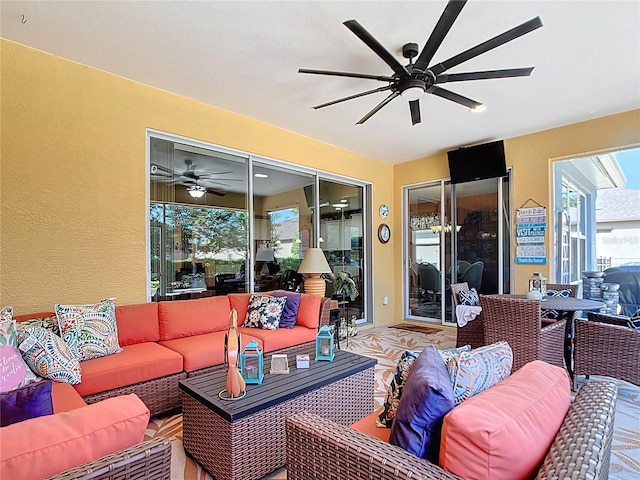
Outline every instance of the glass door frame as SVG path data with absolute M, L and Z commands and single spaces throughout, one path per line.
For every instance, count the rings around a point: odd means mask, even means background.
M 255 254 L 255 235 L 253 223 L 254 214 L 253 199 L 253 165 L 254 161 L 289 170 L 293 170 L 314 176 L 314 213 L 312 246 L 317 248 L 320 235 L 319 206 L 320 200 L 319 185 L 321 179 L 341 183 L 347 183 L 363 188 L 363 245 L 365 249 L 363 271 L 365 288 L 363 293 L 364 321 L 373 324 L 373 238 L 371 231 L 373 223 L 372 216 L 372 186 L 370 182 L 346 176 L 339 175 L 292 163 L 197 140 L 179 135 L 146 128 L 145 156 L 146 160 L 145 191 L 146 197 L 145 221 L 146 225 L 146 284 L 150 286 L 151 274 L 151 256 L 150 252 L 151 238 L 150 213 L 150 184 L 151 140 L 154 138 L 193 146 L 246 159 L 248 184 L 246 209 L 251 228 L 247 228 L 247 266 L 253 265 Z M 247 268 L 248 272 L 249 285 L 254 285 L 255 275 L 252 268 Z M 148 292 L 147 301 L 151 301 L 151 296 Z
M 416 189 L 440 185 L 440 225 L 444 232 L 447 214 L 451 221 L 451 225 L 458 225 L 457 209 L 456 185 L 450 183 L 449 178 L 407 185 L 402 187 L 402 246 L 403 250 L 402 291 L 403 319 L 431 323 L 428 319 L 411 314 L 410 301 L 410 271 L 412 260 L 411 253 L 409 245 L 412 233 L 410 221 L 410 202 L 409 191 Z M 513 221 L 511 213 L 513 207 L 513 184 L 512 169 L 508 166 L 507 173 L 508 183 L 501 177 L 497 179 L 497 212 L 498 218 L 497 225 L 498 243 L 497 247 L 498 283 L 498 294 L 505 293 L 504 274 L 505 268 L 509 268 L 509 291 L 513 291 L 514 283 L 513 267 L 515 263 L 513 254 L 508 261 L 508 266 L 505 257 L 505 242 L 509 242 L 512 251 L 513 236 L 505 237 L 510 232 L 505 230 L 504 222 L 508 221 L 510 226 L 508 230 L 512 231 Z M 445 288 L 447 275 L 445 268 L 441 270 L 441 313 L 440 324 L 448 326 L 456 326 L 453 313 L 449 318 L 446 313 L 446 298 L 447 292 Z M 451 257 L 450 261 L 452 265 L 457 261 L 457 233 L 456 228 L 452 228 L 450 233 Z M 440 238 L 440 265 L 445 266 L 446 257 L 445 246 L 445 233 Z M 453 277 L 456 273 L 456 268 L 452 268 L 448 279 L 452 284 L 458 281 Z M 446 201 L 450 201 L 450 211 L 446 212 Z

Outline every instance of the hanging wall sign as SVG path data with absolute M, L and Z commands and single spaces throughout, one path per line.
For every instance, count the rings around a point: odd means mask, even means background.
M 535 207 L 521 208 L 517 209 L 516 222 L 516 264 L 547 264 L 546 248 L 544 243 L 546 231 L 546 207 L 539 205 Z

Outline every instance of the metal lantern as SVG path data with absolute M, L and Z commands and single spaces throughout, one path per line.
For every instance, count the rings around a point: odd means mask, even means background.
M 540 273 L 534 273 L 529 279 L 529 292 L 535 291 L 539 291 L 543 298 L 546 296 L 546 278 Z
M 322 360 L 327 361 L 333 361 L 335 355 L 334 350 L 334 338 L 332 333 L 329 327 L 325 325 L 321 327 L 316 337 L 316 352 L 315 357 L 316 361 Z
M 243 378 L 247 384 L 262 384 L 264 378 L 263 367 L 263 352 L 257 342 L 252 340 L 245 347 L 240 355 L 240 370 Z

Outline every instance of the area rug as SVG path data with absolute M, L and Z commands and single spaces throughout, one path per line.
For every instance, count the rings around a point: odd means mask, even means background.
M 375 370 L 375 404 L 378 409 L 383 403 L 387 386 L 390 382 L 401 354 L 406 350 L 421 350 L 430 344 L 440 348 L 449 348 L 455 345 L 455 332 L 428 328 L 435 332 L 428 334 L 397 328 L 381 327 L 362 331 L 355 337 L 349 339 L 349 345 L 343 349 L 377 359 L 378 363 Z M 640 387 L 618 380 L 618 396 L 609 480 L 632 480 L 640 477 Z M 176 415 L 151 419 L 146 434 L 147 439 L 158 436 L 172 439 L 172 480 L 213 480 L 212 476 L 205 471 L 193 460 L 185 456 L 182 441 L 182 415 Z M 283 480 L 287 479 L 285 468 L 264 477 L 264 480 Z M 591 377 L 592 382 L 598 377 Z

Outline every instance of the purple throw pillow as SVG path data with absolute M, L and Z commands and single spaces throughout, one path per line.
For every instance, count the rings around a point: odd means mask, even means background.
M 36 383 L 32 383 L 24 387 L 6 392 L 0 394 L 0 426 L 4 427 L 28 419 L 53 414 L 53 408 L 51 394 L 52 384 L 52 380 L 45 380 Z
M 424 458 L 437 465 L 439 455 L 440 441 L 443 418 L 454 406 L 453 387 L 443 358 L 433 346 L 428 346 L 418 357 L 414 362 L 404 387 L 403 392 L 394 421 L 392 425 L 389 443 L 399 446 L 420 458 Z
M 286 302 L 281 317 L 279 326 L 282 328 L 293 328 L 296 322 L 301 297 L 300 293 L 283 291 L 275 291 L 272 296 L 279 297 L 286 297 Z

